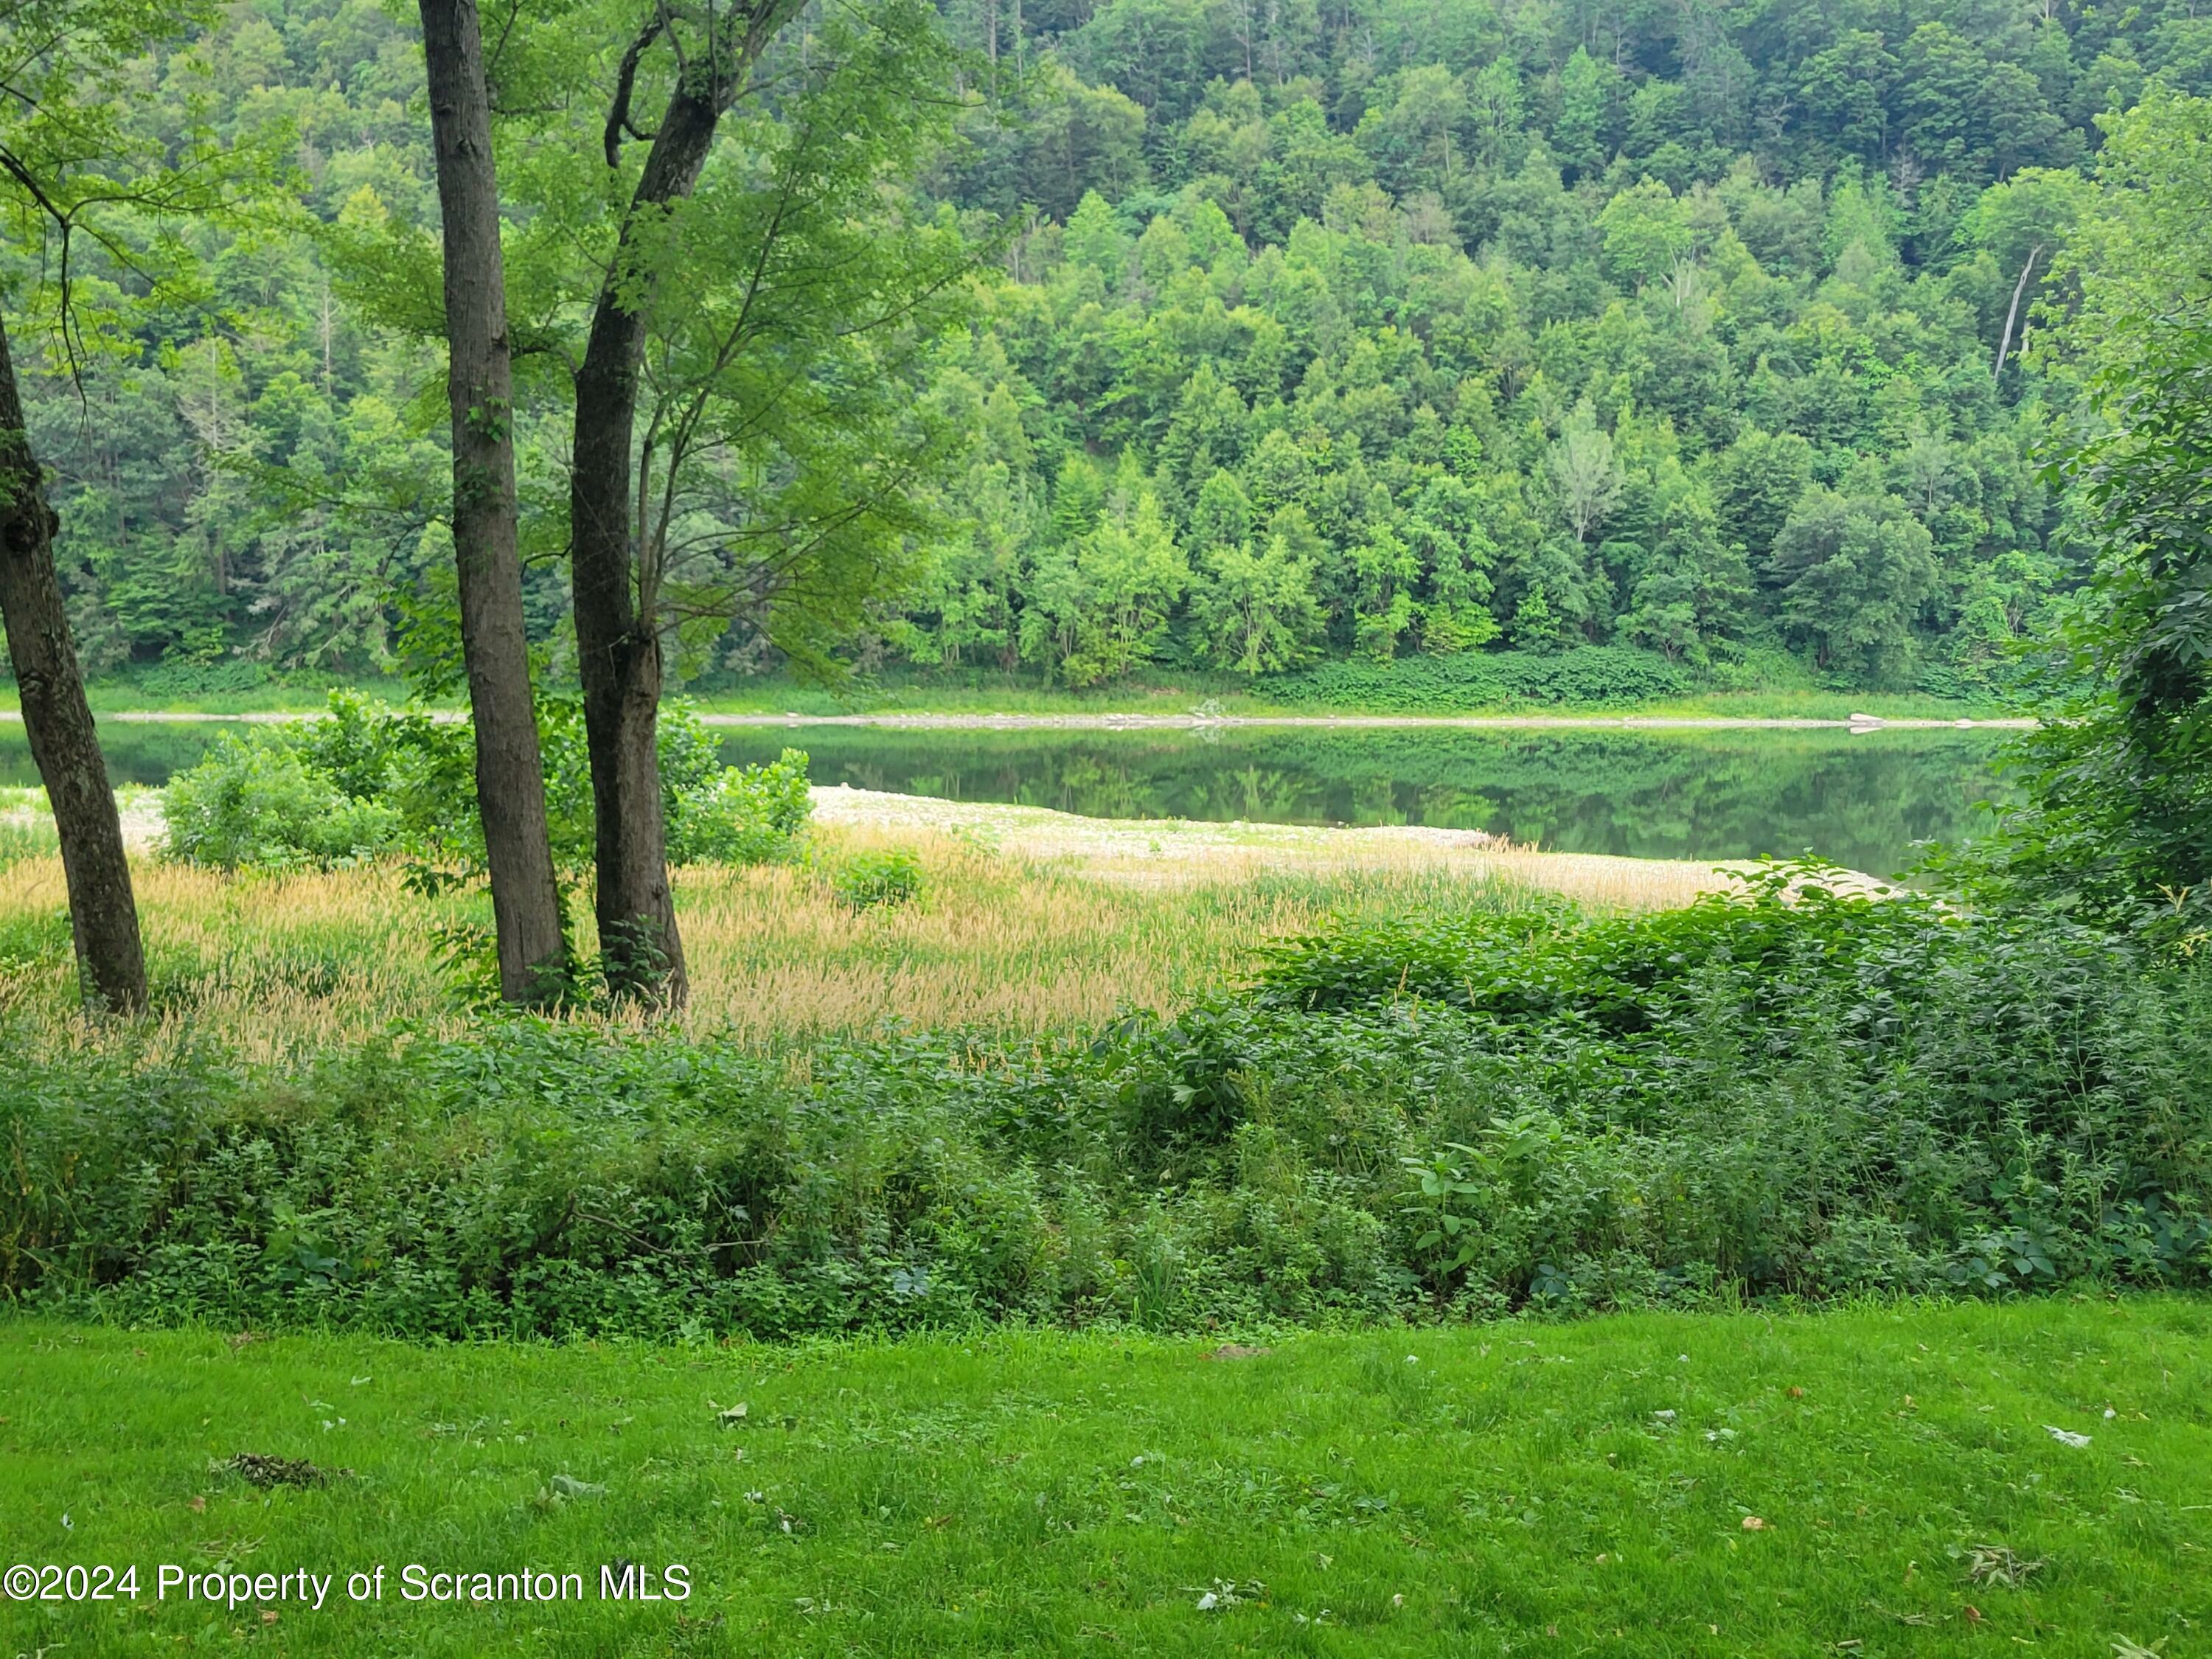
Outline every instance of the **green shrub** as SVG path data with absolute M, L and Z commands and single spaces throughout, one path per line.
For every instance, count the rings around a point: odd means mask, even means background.
M 1569 913 L 1340 931 L 1280 951 L 1261 985 L 1164 1021 L 1134 1016 L 1083 1042 L 1011 1042 L 950 1034 L 827 1044 L 799 1054 L 524 1020 L 489 1024 L 465 1040 L 386 1043 L 264 1066 L 203 1049 L 34 1048 L 1 1024 L 0 1292 L 28 1304 L 125 1318 L 359 1326 L 428 1336 L 744 1330 L 764 1337 L 1003 1318 L 1190 1328 L 1902 1293 L 2011 1294 L 2074 1282 L 2205 1285 L 2212 1237 L 2212 958 L 2171 959 L 2077 929 L 1804 890 L 1803 871 L 1675 915 L 1587 922 Z
M 1287 702 L 1391 712 L 1445 714 L 1494 708 L 1618 705 L 1652 702 L 1686 695 L 1694 685 L 1688 671 L 1658 654 L 1630 647 L 1591 646 L 1558 653 L 1465 652 L 1446 655 L 1420 655 L 1382 661 L 1358 659 L 1332 661 L 1303 672 L 1266 679 L 1256 687 L 1266 696 Z
M 741 768 L 722 766 L 717 757 L 713 772 L 677 793 L 668 817 L 668 851 L 672 863 L 757 864 L 781 856 L 791 848 L 807 823 L 811 810 L 807 754 L 787 747 L 775 762 Z
M 484 867 L 483 827 L 477 804 L 473 734 L 467 724 L 379 705 L 354 692 L 332 692 L 323 719 L 294 721 L 227 739 L 194 767 L 174 775 L 165 799 L 172 856 L 235 869 L 326 863 L 392 852 L 465 877 Z M 666 711 L 659 725 L 665 826 L 671 862 L 757 863 L 784 854 L 796 840 L 811 811 L 806 755 L 792 749 L 765 767 L 726 768 L 697 717 L 681 707 Z M 574 870 L 587 866 L 592 854 L 592 803 L 580 708 L 573 700 L 547 699 L 539 710 L 550 840 L 557 865 Z
M 400 813 L 384 801 L 354 799 L 303 754 L 295 732 L 282 728 L 227 736 L 196 765 L 173 778 L 163 795 L 164 851 L 173 859 L 227 868 L 282 868 L 341 863 L 374 856 L 395 846 L 401 830 Z
M 838 901 L 856 913 L 876 908 L 896 908 L 918 899 L 923 889 L 923 873 L 917 858 L 902 849 L 885 849 L 848 854 L 831 867 L 829 877 L 831 889 Z
M 171 660 L 153 666 L 131 669 L 121 677 L 124 684 L 149 697 L 188 696 L 251 691 L 270 684 L 272 677 L 262 663 L 232 658 L 211 662 Z

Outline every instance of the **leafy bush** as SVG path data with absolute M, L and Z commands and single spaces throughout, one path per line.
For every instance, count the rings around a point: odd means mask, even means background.
M 171 856 L 230 868 L 324 864 L 392 851 L 464 875 L 483 868 L 483 827 L 477 805 L 473 736 L 467 724 L 390 708 L 344 691 L 332 693 L 323 719 L 289 722 L 227 740 L 194 767 L 173 776 L 164 800 Z M 659 728 L 666 830 L 671 862 L 757 863 L 781 854 L 802 830 L 811 808 L 805 753 L 792 749 L 765 767 L 726 768 L 696 715 L 681 708 L 665 712 Z M 550 836 L 556 863 L 569 869 L 586 866 L 592 854 L 592 793 L 580 708 L 571 701 L 550 700 L 539 709 Z
M 717 760 L 713 773 L 676 792 L 668 817 L 668 855 L 672 863 L 756 864 L 779 857 L 792 846 L 808 822 L 811 809 L 807 754 L 787 747 L 775 762 L 751 767 L 725 767 Z
M 2101 552 L 2095 578 L 2067 613 L 2056 647 L 2030 678 L 2043 720 L 2013 743 L 2008 759 L 2025 796 L 1982 846 L 1953 850 L 1934 863 L 1932 872 L 1986 903 L 2040 904 L 2195 952 L 2212 942 L 2212 591 L 2208 580 L 2206 522 L 2212 501 L 2212 327 L 2200 306 L 2163 319 L 2108 386 L 2110 431 L 2069 458 L 2065 468 L 2081 485 L 2089 535 Z
M 876 908 L 898 908 L 921 896 L 924 876 L 919 860 L 910 853 L 898 848 L 848 854 L 830 870 L 830 888 L 840 902 L 856 913 Z
M 195 766 L 173 778 L 164 795 L 165 850 L 173 858 L 227 868 L 280 868 L 338 863 L 374 856 L 394 847 L 401 830 L 400 814 L 386 802 L 351 798 L 327 773 L 313 766 L 289 732 L 257 731 L 226 737 Z
M 1260 684 L 1261 692 L 1283 702 L 1383 711 L 1442 714 L 1491 708 L 1607 705 L 1656 701 L 1684 695 L 1693 688 L 1688 671 L 1656 653 L 1624 647 L 1586 647 L 1556 654 L 1511 652 L 1422 655 L 1382 661 L 1356 659 L 1330 662 L 1302 673 L 1276 677 Z
M 270 684 L 272 677 L 262 663 L 233 658 L 212 662 L 174 660 L 148 667 L 135 668 L 121 677 L 123 683 L 143 695 L 154 697 L 198 696 L 251 691 Z
M 1165 1021 L 1133 1016 L 1085 1042 L 1002 1043 L 949 1034 L 766 1054 L 726 1042 L 514 1020 L 458 1041 L 395 1042 L 258 1067 L 211 1049 L 35 1051 L 0 1025 L 0 1133 L 16 1172 L 0 1189 L 0 1291 L 28 1304 L 134 1317 L 349 1325 L 441 1335 L 740 1329 L 764 1336 L 1000 1318 L 1196 1328 L 1212 1322 L 1370 1320 L 1882 1292 L 2008 1293 L 2076 1281 L 2204 1285 L 2212 1259 L 2212 959 L 2164 958 L 2084 931 L 1815 890 L 1820 872 L 1798 871 L 1674 915 L 1588 922 L 1566 911 L 1340 931 L 1279 951 L 1259 985 Z

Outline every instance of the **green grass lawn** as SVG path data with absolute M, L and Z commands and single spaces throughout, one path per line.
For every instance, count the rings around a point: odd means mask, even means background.
M 1619 1316 L 1577 1324 L 1281 1338 L 1270 1352 L 1211 1353 L 1202 1342 L 1018 1334 L 823 1348 L 422 1347 L 373 1340 L 125 1332 L 27 1321 L 0 1326 L 0 1551 L 6 1562 L 137 1565 L 135 1602 L 0 1604 L 0 1653 L 227 1650 L 361 1654 L 1558 1653 L 1718 1654 L 2197 1653 L 2212 1650 L 2212 1302 L 2146 1297 L 1766 1316 Z M 162 1563 L 199 1573 L 336 1574 L 319 1613 L 294 1600 L 235 1610 L 152 1595 Z M 586 1600 L 453 1605 L 402 1599 L 407 1564 L 440 1573 L 576 1573 Z M 322 1487 L 260 1489 L 213 1465 L 246 1451 L 352 1470 Z M 690 1581 L 688 1601 L 601 1601 L 600 1568 L 619 1560 Z M 349 1600 L 345 1576 L 382 1565 L 383 1600 Z

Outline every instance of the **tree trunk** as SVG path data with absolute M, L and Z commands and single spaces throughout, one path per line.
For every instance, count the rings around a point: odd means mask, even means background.
M 656 598 L 649 580 L 641 584 L 631 524 L 633 450 L 638 380 L 646 338 L 646 320 L 628 270 L 631 230 L 640 213 L 689 196 L 710 150 L 721 108 L 715 95 L 679 88 L 658 130 L 625 221 L 613 266 L 599 297 L 585 356 L 575 380 L 571 507 L 574 604 L 595 815 L 596 909 L 603 963 L 611 994 L 682 1003 L 689 987 L 669 882 L 656 741 L 663 668 Z
M 444 278 L 453 470 L 452 526 L 457 560 L 462 640 L 473 720 L 477 784 L 492 891 L 501 997 L 513 1003 L 538 1003 L 558 997 L 568 987 L 568 956 L 549 834 L 542 760 L 530 676 L 520 580 L 512 427 L 511 358 L 505 313 L 499 206 L 478 15 L 474 0 L 420 0 L 438 185 L 444 233 Z
M 2032 247 L 2025 261 L 2011 299 L 1992 373 L 1993 384 L 2000 378 L 2007 358 L 2021 301 L 2035 262 L 2043 251 L 2041 244 Z
M 148 1006 L 147 981 L 132 884 L 116 808 L 70 629 L 52 544 L 58 522 L 45 497 L 40 471 L 32 453 L 4 326 L 0 325 L 0 612 L 18 685 L 29 746 L 49 796 L 63 858 L 82 995 L 88 1007 L 136 1014 Z

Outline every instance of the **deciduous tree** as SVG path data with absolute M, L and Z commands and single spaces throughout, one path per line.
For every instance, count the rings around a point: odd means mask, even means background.
M 521 584 L 514 447 L 514 409 L 497 179 L 480 22 L 475 0 L 420 0 L 444 241 L 443 276 L 453 463 L 452 528 L 457 570 L 460 630 L 473 724 L 477 780 L 494 913 L 501 996 L 515 1003 L 546 1000 L 567 988 L 568 947 L 549 837 L 543 763 L 532 687 Z

